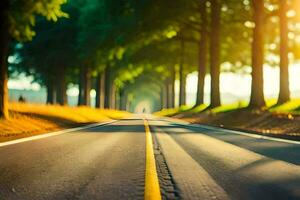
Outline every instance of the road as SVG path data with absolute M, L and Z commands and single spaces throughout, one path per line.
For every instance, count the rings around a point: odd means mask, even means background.
M 145 185 L 154 183 L 144 177 L 148 170 L 157 176 L 160 191 L 162 199 L 217 199 L 224 200 L 228 199 L 245 200 L 250 199 L 261 200 L 286 200 L 300 199 L 300 143 L 289 142 L 258 137 L 251 137 L 246 134 L 212 127 L 197 125 L 191 125 L 173 120 L 148 116 L 137 116 L 130 119 L 119 120 L 106 124 L 54 135 L 48 137 L 9 144 L 0 145 L 0 199 L 19 199 L 24 200 L 59 199 L 145 199 Z M 150 127 L 155 168 L 149 167 L 147 163 L 149 152 L 145 130 L 145 126 Z M 143 117 L 148 118 L 145 124 Z

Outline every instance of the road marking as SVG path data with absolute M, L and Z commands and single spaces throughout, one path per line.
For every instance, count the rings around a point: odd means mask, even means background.
M 210 130 L 226 132 L 229 132 L 235 134 L 241 135 L 258 139 L 261 139 L 273 141 L 287 143 L 291 144 L 295 144 L 299 145 L 300 143 L 300 141 L 296 141 L 285 139 L 278 138 L 267 136 L 257 134 L 238 131 L 227 129 L 219 127 L 212 127 L 207 125 L 193 124 L 192 124 L 188 122 L 182 122 L 174 121 L 164 118 L 164 120 L 172 123 L 185 126 L 189 126 L 198 128 L 202 128 Z
M 44 134 L 28 137 L 14 140 L 0 143 L 0 147 L 16 144 L 25 142 L 30 141 L 41 139 L 58 135 L 71 132 L 77 131 L 81 130 L 95 127 L 103 125 L 106 125 L 114 122 L 118 120 L 112 120 L 112 121 L 101 123 L 96 123 L 84 126 L 73 128 L 57 131 Z
M 166 160 L 166 162 L 178 189 L 179 189 L 180 193 L 180 197 L 183 199 L 194 199 L 217 200 L 225 200 L 229 199 L 226 192 L 224 190 L 204 168 L 186 151 L 183 148 L 172 136 L 156 126 L 155 126 L 158 139 L 160 141 L 160 145 L 163 154 Z
M 286 143 L 293 144 L 300 144 L 300 141 L 296 141 L 285 139 L 278 138 L 267 136 L 257 134 L 253 133 L 242 132 L 240 131 L 230 130 L 222 128 L 206 126 L 205 125 L 201 127 L 204 128 L 211 130 L 217 130 L 215 129 L 225 132 L 227 132 L 225 131 L 236 134 L 250 137 L 258 139 L 270 140 L 273 141 Z M 200 127 L 202 125 L 193 125 L 196 127 Z
M 156 169 L 156 165 L 155 160 L 153 148 L 152 138 L 150 130 L 149 125 L 146 119 L 144 119 L 144 123 L 146 135 L 146 163 L 145 182 L 145 188 L 144 199 L 147 200 L 162 200 L 161 196 L 159 183 Z

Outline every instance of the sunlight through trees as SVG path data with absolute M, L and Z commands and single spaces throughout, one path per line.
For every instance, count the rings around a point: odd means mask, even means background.
M 279 86 L 278 105 L 290 101 L 289 63 L 296 62 L 300 57 L 300 13 L 298 0 L 247 0 L 241 1 L 227 0 L 175 0 L 156 1 L 144 0 L 139 1 L 105 0 L 85 0 L 81 1 L 71 0 L 41 0 L 18 3 L 18 1 L 4 0 L 1 6 L 0 49 L 1 60 L 0 67 L 0 117 L 8 118 L 7 104 L 8 100 L 7 79 L 13 74 L 24 73 L 34 77 L 34 81 L 47 88 L 47 104 L 68 105 L 66 91 L 71 83 L 79 88 L 78 106 L 91 106 L 90 92 L 93 88 L 96 92 L 95 102 L 96 108 L 118 109 L 135 111 L 134 106 L 148 99 L 152 111 L 169 108 L 186 105 L 186 76 L 198 70 L 197 93 L 194 107 L 204 104 L 205 75 L 210 75 L 210 109 L 222 105 L 220 90 L 220 73 L 227 72 L 246 74 L 252 73 L 252 84 L 249 108 L 261 108 L 265 106 L 263 71 L 264 65 L 280 67 L 280 77 Z M 175 95 L 175 80 L 179 80 L 179 96 Z M 15 56 L 15 60 L 8 63 L 8 56 Z

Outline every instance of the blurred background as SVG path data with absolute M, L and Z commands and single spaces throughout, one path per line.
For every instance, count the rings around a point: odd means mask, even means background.
M 300 85 L 297 80 L 300 73 L 300 6 L 298 0 L 240 0 L 175 0 L 154 1 L 150 0 L 58 0 L 16 1 L 6 0 L 1 3 L 1 17 L 3 21 L 1 40 L 1 55 L 6 61 L 1 63 L 1 104 L 2 116 L 7 115 L 6 100 L 13 102 L 22 101 L 41 104 L 55 104 L 75 106 L 79 105 L 101 108 L 119 109 L 134 112 L 153 112 L 163 109 L 183 106 L 196 107 L 204 104 L 213 107 L 235 103 L 257 107 L 263 107 L 270 100 L 275 103 L 283 103 L 300 97 Z M 8 86 L 8 96 L 6 91 Z

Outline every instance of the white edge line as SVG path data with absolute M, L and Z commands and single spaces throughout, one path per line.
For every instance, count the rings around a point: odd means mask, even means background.
M 66 129 L 58 131 L 47 133 L 39 135 L 27 137 L 10 141 L 0 143 L 0 147 L 16 144 L 25 142 L 35 140 L 41 139 L 58 135 L 66 133 L 68 133 L 81 130 L 95 127 L 103 125 L 106 125 L 114 122 L 118 120 L 111 120 L 111 121 L 100 123 L 95 123 L 88 125 L 74 128 Z
M 296 141 L 285 139 L 278 138 L 266 136 L 261 135 L 253 133 L 248 133 L 239 131 L 231 130 L 219 127 L 213 127 L 206 125 L 196 124 L 192 124 L 188 122 L 174 122 L 170 120 L 165 118 L 165 120 L 166 120 L 173 123 L 186 126 L 190 126 L 199 128 L 203 128 L 211 130 L 218 130 L 224 132 L 228 132 L 236 134 L 241 135 L 258 139 L 270 140 L 273 141 L 287 143 L 291 144 L 295 144 L 300 145 L 300 141 Z

